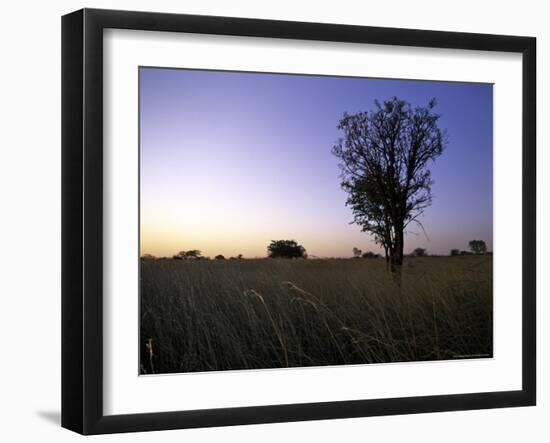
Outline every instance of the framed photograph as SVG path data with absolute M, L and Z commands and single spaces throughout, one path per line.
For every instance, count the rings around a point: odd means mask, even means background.
M 535 38 L 251 19 L 83 9 L 62 18 L 62 426 L 83 434 L 93 434 L 523 406 L 536 403 L 536 292 L 535 77 L 536 43 Z

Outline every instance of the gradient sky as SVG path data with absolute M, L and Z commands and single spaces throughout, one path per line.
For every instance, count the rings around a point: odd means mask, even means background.
M 397 96 L 415 105 L 425 105 L 433 96 L 438 100 L 437 112 L 441 114 L 440 127 L 448 130 L 449 146 L 432 166 L 433 203 L 421 219 L 428 237 L 413 225 L 405 237 L 405 253 L 421 246 L 433 254 L 448 254 L 451 248 L 468 249 L 468 240 L 483 239 L 492 251 L 492 85 L 481 84 L 379 79 L 140 68 L 140 166 L 141 254 L 172 255 L 181 250 L 199 249 L 207 256 L 242 254 L 246 257 L 265 256 L 267 246 L 272 239 L 296 239 L 312 255 L 320 257 L 350 257 L 353 249 L 380 251 L 368 235 L 351 223 L 352 212 L 345 204 L 347 195 L 340 187 L 338 160 L 330 150 L 341 134 L 336 125 L 344 112 L 352 113 L 372 109 L 375 98 L 381 101 Z

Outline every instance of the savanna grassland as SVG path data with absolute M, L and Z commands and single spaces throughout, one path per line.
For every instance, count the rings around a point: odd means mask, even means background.
M 291 367 L 433 360 L 492 356 L 492 256 L 461 256 L 456 257 L 419 257 L 406 259 L 400 288 L 386 270 L 384 259 L 331 259 L 299 260 L 277 259 L 229 260 L 141 260 L 141 373 L 163 373 Z

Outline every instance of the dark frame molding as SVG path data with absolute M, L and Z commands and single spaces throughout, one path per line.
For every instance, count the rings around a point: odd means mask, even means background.
M 281 21 L 207 16 L 83 9 L 64 16 L 62 20 L 62 426 L 83 434 L 95 434 L 310 420 L 526 406 L 536 405 L 536 38 L 524 37 Z M 103 412 L 102 279 L 102 228 L 103 210 L 102 186 L 103 135 L 102 120 L 103 32 L 104 28 L 112 28 L 274 38 L 510 52 L 523 54 L 522 128 L 523 176 L 522 358 L 522 390 L 513 391 L 281 405 L 104 416 Z

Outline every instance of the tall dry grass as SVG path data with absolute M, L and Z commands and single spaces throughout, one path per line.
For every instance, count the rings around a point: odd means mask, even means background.
M 395 362 L 492 356 L 492 257 L 469 256 L 412 258 L 405 262 L 401 288 L 397 287 L 385 269 L 384 260 L 369 259 L 294 260 L 274 259 L 210 261 L 141 260 L 141 373 L 159 373 Z

